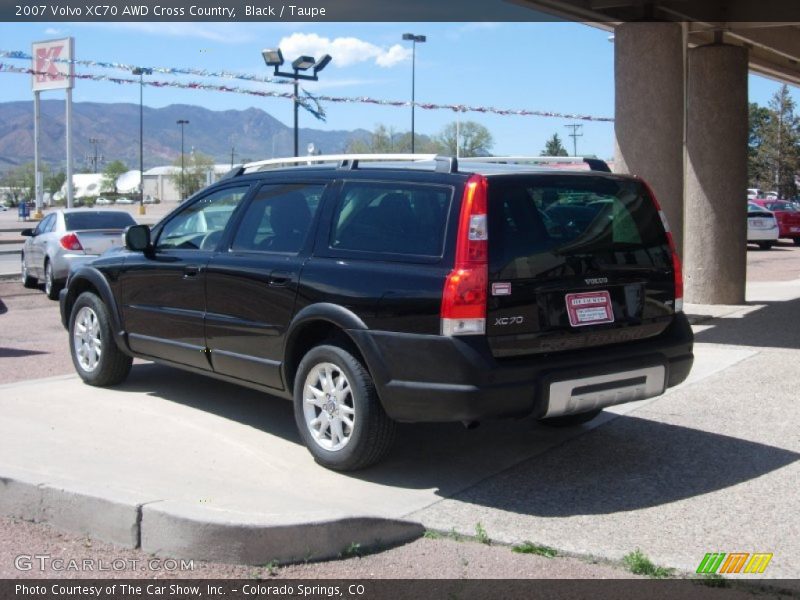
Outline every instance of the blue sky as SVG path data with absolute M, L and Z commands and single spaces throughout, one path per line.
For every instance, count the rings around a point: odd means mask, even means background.
M 281 44 L 288 63 L 301 52 L 318 55 L 327 50 L 335 59 L 320 75 L 320 83 L 306 85 L 308 90 L 335 96 L 364 96 L 392 100 L 410 99 L 411 63 L 408 43 L 400 40 L 404 32 L 427 35 L 428 41 L 417 46 L 416 83 L 417 101 L 614 117 L 613 48 L 608 32 L 576 23 L 545 23 L 311 23 L 0 23 L 0 50 L 30 51 L 31 42 L 71 35 L 75 38 L 76 58 L 157 67 L 187 67 L 269 75 L 261 57 L 261 49 Z M 488 127 L 495 137 L 495 154 L 539 154 L 547 138 L 557 131 L 571 151 L 566 119 L 465 113 L 462 118 L 476 121 Z M 217 110 L 259 107 L 290 126 L 292 117 L 291 101 L 208 91 L 145 88 L 145 105 L 159 107 L 177 103 L 194 104 Z M 326 103 L 327 122 L 320 122 L 301 110 L 301 126 L 328 129 L 372 128 L 380 123 L 404 132 L 410 128 L 410 109 L 357 104 Z M 74 101 L 138 102 L 139 87 L 105 82 L 77 81 Z M 607 158 L 613 155 L 613 123 L 584 122 L 577 151 Z M 0 101 L 31 100 L 29 76 L 0 73 Z M 456 112 L 416 109 L 416 132 L 434 134 L 456 118 Z M 750 99 L 764 105 L 780 84 L 762 77 L 750 76 Z M 246 82 L 156 75 L 152 78 L 167 81 L 195 81 L 255 88 Z M 78 66 L 78 72 L 124 75 L 120 72 Z M 63 98 L 63 92 L 47 92 L 43 98 Z M 24 68 L 26 61 L 0 59 Z M 283 86 L 265 86 L 283 91 Z

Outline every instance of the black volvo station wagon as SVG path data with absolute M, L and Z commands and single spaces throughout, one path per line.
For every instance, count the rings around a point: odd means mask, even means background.
M 532 417 L 554 425 L 576 425 L 592 419 L 606 406 L 657 396 L 686 378 L 693 362 L 693 336 L 684 312 L 681 268 L 666 221 L 650 188 L 638 178 L 611 174 L 602 161 L 587 160 L 593 170 L 549 168 L 546 159 L 460 159 L 419 155 L 344 155 L 270 160 L 244 165 L 182 203 L 153 228 L 139 225 L 127 229 L 125 250 L 107 254 L 73 272 L 59 299 L 75 368 L 87 384 L 107 387 L 124 381 L 136 356 L 255 388 L 293 401 L 297 425 L 303 440 L 318 463 L 336 470 L 356 470 L 378 462 L 390 451 L 396 422 L 460 421 L 468 425 L 490 418 Z

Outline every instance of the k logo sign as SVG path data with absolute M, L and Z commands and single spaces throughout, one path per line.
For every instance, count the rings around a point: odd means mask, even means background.
M 32 80 L 33 91 L 73 88 L 73 38 L 64 39 L 33 43 L 32 48 L 33 61 L 32 68 L 34 72 Z
M 58 59 L 63 49 L 63 46 L 52 46 L 50 47 L 40 48 L 36 49 L 34 70 L 37 82 L 53 81 L 57 81 L 65 79 L 65 75 L 60 72 L 54 61 Z

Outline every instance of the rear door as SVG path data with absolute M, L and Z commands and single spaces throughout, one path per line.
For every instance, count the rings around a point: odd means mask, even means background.
M 246 207 L 232 234 L 220 244 L 219 251 L 213 254 L 208 264 L 206 284 L 207 294 L 206 337 L 213 369 L 219 373 L 279 389 L 283 388 L 280 373 L 286 331 L 293 315 L 300 274 L 307 256 L 316 213 L 326 188 L 324 184 L 295 182 L 279 183 L 271 182 L 260 187 Z
M 489 181 L 489 298 L 487 310 L 487 335 L 494 355 L 499 357 L 551 352 L 615 343 L 653 336 L 662 332 L 673 318 L 675 293 L 672 255 L 658 211 L 643 185 L 636 180 L 605 175 L 551 174 L 491 177 Z

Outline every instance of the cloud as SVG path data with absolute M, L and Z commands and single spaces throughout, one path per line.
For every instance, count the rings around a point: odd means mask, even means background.
M 324 54 L 330 54 L 333 58 L 332 65 L 340 67 L 344 67 L 366 61 L 373 61 L 380 67 L 389 68 L 409 59 L 411 55 L 411 50 L 398 44 L 392 46 L 388 48 L 381 47 L 354 37 L 342 37 L 331 39 L 315 34 L 295 33 L 280 40 L 279 45 L 285 57 L 290 60 L 299 55 L 310 55 L 318 58 Z
M 60 35 L 65 32 L 64 31 L 60 29 L 50 27 L 46 29 L 45 30 L 44 34 L 49 35 Z

